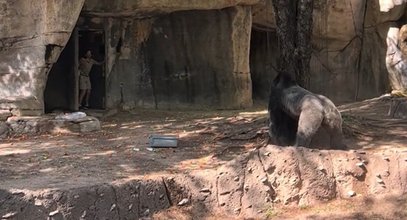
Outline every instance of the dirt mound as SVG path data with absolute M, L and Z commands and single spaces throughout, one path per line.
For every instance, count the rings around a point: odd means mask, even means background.
M 217 184 L 218 188 L 218 205 L 222 206 L 230 213 L 240 213 L 244 216 L 257 217 L 265 214 L 267 209 L 279 204 L 292 205 L 297 205 L 301 207 L 314 205 L 338 198 L 348 198 L 360 195 L 402 194 L 407 192 L 407 151 L 392 151 L 376 154 L 359 151 L 328 151 L 289 147 L 285 148 L 269 145 L 242 156 L 238 159 L 223 167 L 218 172 Z
M 221 210 L 229 217 L 243 217 L 266 218 L 270 210 L 283 205 L 307 207 L 340 198 L 350 198 L 365 195 L 401 195 L 407 192 L 407 151 L 391 151 L 378 154 L 358 151 L 330 151 L 268 145 L 244 154 L 224 165 L 215 171 L 197 172 L 167 176 L 153 180 L 134 180 L 119 184 L 109 185 L 105 184 L 89 187 L 84 187 L 67 190 L 48 190 L 39 192 L 27 191 L 0 191 L 0 214 L 3 218 L 28 219 L 32 217 L 36 219 L 58 216 L 62 218 L 77 219 L 87 217 L 91 219 L 124 219 L 145 217 L 171 206 L 180 206 L 190 210 L 192 216 L 206 216 Z

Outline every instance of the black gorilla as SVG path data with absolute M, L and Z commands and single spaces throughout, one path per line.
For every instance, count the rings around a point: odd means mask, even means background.
M 289 145 L 309 147 L 313 137 L 321 126 L 328 132 L 330 138 L 330 148 L 341 149 L 347 147 L 343 144 L 342 125 L 342 118 L 340 113 L 332 101 L 326 97 L 321 95 L 315 94 L 299 86 L 288 73 L 283 72 L 278 74 L 272 83 L 268 109 L 270 122 L 269 127 L 269 131 L 270 137 L 280 145 Z

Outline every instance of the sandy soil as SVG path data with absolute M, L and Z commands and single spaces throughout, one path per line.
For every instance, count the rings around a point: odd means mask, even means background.
M 0 144 L 0 188 L 5 190 L 20 189 L 34 190 L 49 189 L 66 189 L 103 183 L 119 182 L 139 178 L 147 178 L 160 175 L 189 172 L 195 170 L 213 170 L 233 159 L 238 155 L 265 144 L 267 113 L 263 107 L 244 111 L 230 111 L 186 112 L 134 110 L 130 112 L 122 112 L 116 115 L 102 120 L 102 131 L 88 134 L 45 134 L 37 136 L 12 137 Z M 407 121 L 386 117 L 390 102 L 387 98 L 380 98 L 346 105 L 340 107 L 344 120 L 344 132 L 346 136 L 346 142 L 350 148 L 376 152 L 394 149 L 407 149 Z M 393 203 L 386 203 L 386 198 L 360 198 L 356 201 L 338 201 L 318 207 L 302 207 L 295 209 L 284 207 L 270 211 L 269 216 L 275 218 L 299 218 L 322 219 L 328 215 L 338 219 L 363 217 L 374 217 L 374 213 L 364 209 L 368 204 L 372 210 L 385 212 L 406 210 L 406 198 L 400 198 Z M 179 148 L 148 150 L 148 137 L 153 134 L 179 135 Z M 167 218 L 174 215 L 176 219 L 186 218 L 188 211 L 175 208 L 158 214 L 156 218 Z M 387 204 L 384 209 L 383 203 Z

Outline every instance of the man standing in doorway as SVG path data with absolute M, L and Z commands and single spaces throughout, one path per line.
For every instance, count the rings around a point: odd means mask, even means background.
M 84 57 L 81 58 L 79 62 L 79 87 L 80 91 L 79 96 L 79 105 L 80 109 L 85 109 L 89 108 L 89 101 L 91 89 L 91 84 L 89 75 L 94 64 L 98 65 L 102 65 L 105 61 L 99 62 L 97 61 L 92 58 L 92 53 L 89 49 L 85 54 Z M 83 107 L 82 104 L 83 100 L 85 97 L 85 104 Z

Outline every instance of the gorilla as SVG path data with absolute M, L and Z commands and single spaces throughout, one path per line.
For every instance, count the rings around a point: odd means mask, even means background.
M 343 144 L 342 125 L 342 118 L 340 113 L 332 101 L 322 95 L 315 94 L 299 86 L 290 74 L 281 71 L 272 82 L 268 108 L 269 114 L 269 134 L 271 139 L 277 141 L 277 145 L 289 145 L 309 147 L 314 136 L 321 127 L 329 134 L 330 142 L 330 147 L 336 149 L 344 149 L 347 147 Z

